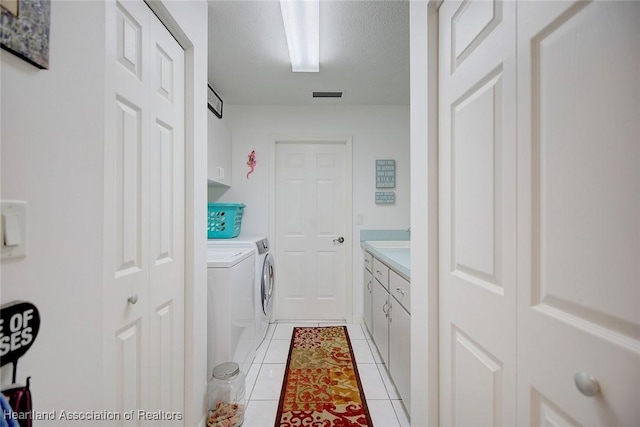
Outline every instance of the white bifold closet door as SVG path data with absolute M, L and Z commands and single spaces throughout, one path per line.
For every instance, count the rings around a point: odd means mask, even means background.
M 640 422 L 640 239 L 640 45 L 640 2 L 546 2 L 542 5 L 527 1 L 518 3 L 518 385 L 519 424 L 526 425 L 638 426 Z M 573 377 L 582 372 L 599 383 L 600 393 L 591 397 L 581 394 Z
M 444 1 L 439 10 L 439 72 L 440 370 L 440 421 L 442 426 L 637 426 L 640 419 L 640 285 L 640 93 L 640 3 L 608 1 L 453 1 Z
M 104 337 L 104 385 L 105 407 L 123 413 L 133 410 L 137 412 L 132 421 L 123 421 L 123 425 L 141 425 L 137 410 L 175 412 L 183 413 L 184 397 L 184 58 L 184 51 L 143 1 L 109 3 L 107 25 L 107 85 L 105 171 Z M 183 425 L 182 420 L 164 421 L 162 425 Z

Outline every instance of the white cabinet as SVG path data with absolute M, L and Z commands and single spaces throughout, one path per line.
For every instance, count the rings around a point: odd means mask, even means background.
M 410 412 L 410 323 L 411 325 L 410 314 L 395 299 L 390 297 L 389 328 L 389 360 L 388 369 L 398 392 L 408 412 Z
M 208 112 L 208 184 L 212 186 L 231 186 L 231 142 L 232 140 L 230 131 L 221 119 L 217 118 L 210 110 Z
M 389 363 L 388 368 L 397 390 L 400 395 L 407 410 L 410 411 L 410 327 L 411 323 L 410 316 L 410 283 L 393 270 L 389 269 L 389 306 L 388 312 L 389 324 Z
M 364 322 L 369 334 L 372 335 L 373 333 L 372 308 L 373 290 L 373 286 L 374 282 L 372 274 L 369 270 L 365 269 L 364 272 L 364 311 L 363 309 Z
M 381 357 L 407 410 L 410 411 L 410 333 L 411 329 L 410 310 L 410 283 L 394 270 L 370 253 L 365 251 L 364 266 L 364 322 L 371 334 Z
M 387 313 L 389 306 L 389 296 L 388 292 L 379 281 L 374 280 L 372 285 L 373 289 L 372 308 L 373 332 L 373 339 L 386 366 L 389 366 L 389 321 Z

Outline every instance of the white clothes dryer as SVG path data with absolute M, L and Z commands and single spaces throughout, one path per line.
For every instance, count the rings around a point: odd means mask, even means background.
M 214 367 L 221 363 L 232 361 L 237 362 L 244 373 L 248 373 L 256 353 L 255 344 L 256 340 L 255 287 L 255 267 L 256 249 L 248 246 L 242 247 L 219 247 L 209 245 L 207 253 L 208 257 L 207 294 L 207 345 L 208 349 L 207 360 L 207 375 L 210 376 Z
M 275 265 L 274 258 L 270 251 L 270 244 L 268 238 L 263 236 L 242 236 L 230 239 L 215 239 L 209 240 L 209 245 L 213 245 L 223 247 L 250 247 L 256 250 L 255 267 L 255 299 L 254 303 L 256 319 L 256 350 L 263 341 L 266 335 L 269 323 L 272 317 L 274 305 L 275 279 Z

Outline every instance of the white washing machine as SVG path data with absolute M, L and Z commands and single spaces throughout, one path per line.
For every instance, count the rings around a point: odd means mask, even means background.
M 256 318 L 256 348 L 263 342 L 272 316 L 274 304 L 275 278 L 275 271 L 274 258 L 270 251 L 270 244 L 268 238 L 263 236 L 241 236 L 236 238 L 230 239 L 209 240 L 209 244 L 224 247 L 249 247 L 256 250 L 255 267 L 255 299 L 254 303 Z
M 269 323 L 272 317 L 274 304 L 275 276 L 275 267 L 274 258 L 270 251 L 270 244 L 268 238 L 264 237 L 255 241 L 257 253 L 256 264 L 256 347 L 262 343 L 266 335 Z
M 209 244 L 208 253 L 207 297 L 208 301 L 207 330 L 207 344 L 208 348 L 207 363 L 207 375 L 210 376 L 214 367 L 223 362 L 236 361 L 244 373 L 248 373 L 256 353 L 255 268 L 256 251 L 254 247 L 223 247 Z

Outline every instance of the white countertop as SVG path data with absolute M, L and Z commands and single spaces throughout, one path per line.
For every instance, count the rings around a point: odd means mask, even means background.
M 361 241 L 361 246 L 366 250 L 382 261 L 406 279 L 410 281 L 410 241 Z

